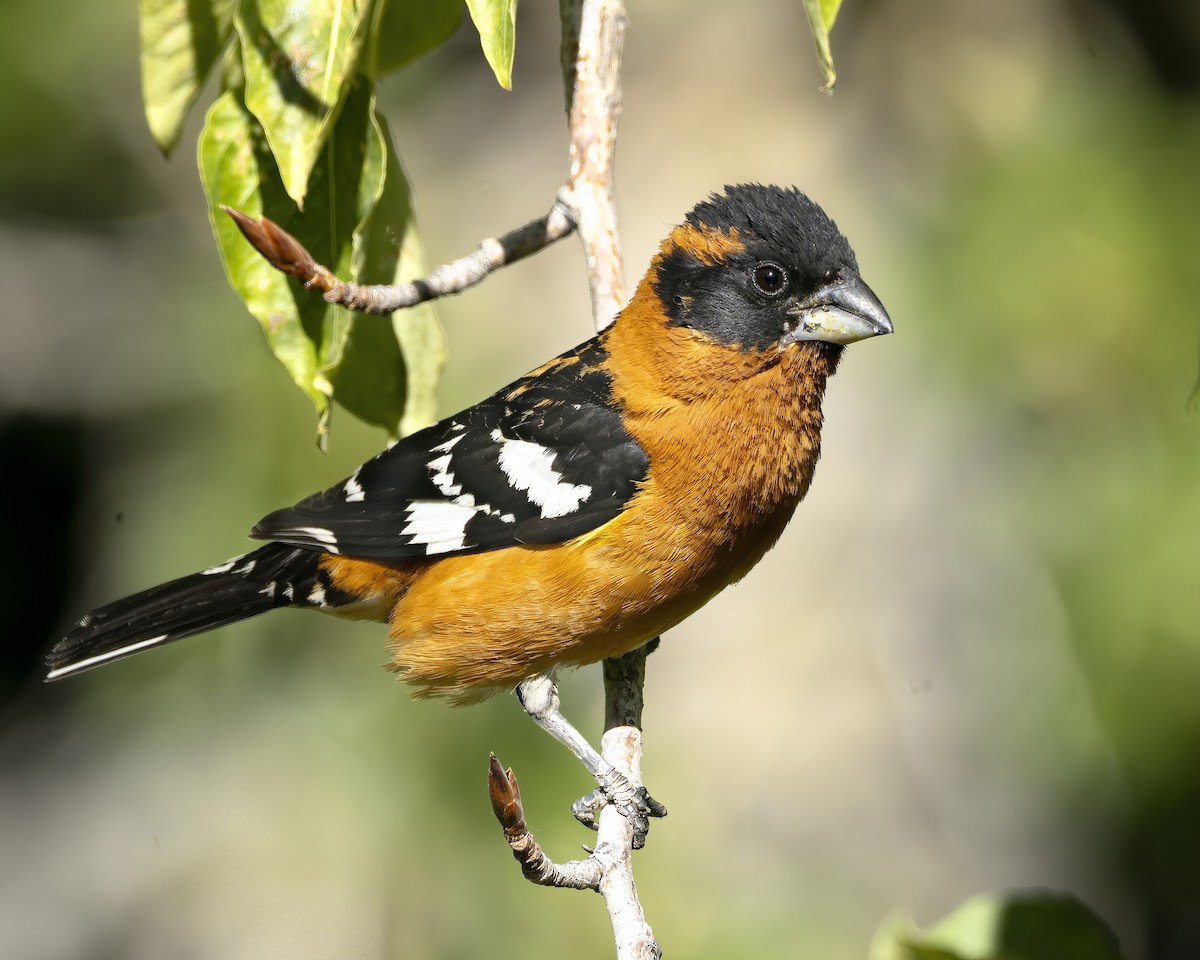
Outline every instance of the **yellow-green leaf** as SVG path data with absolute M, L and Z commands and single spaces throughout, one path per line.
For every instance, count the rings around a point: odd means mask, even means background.
M 462 0 L 423 0 L 419 3 L 408 0 L 376 0 L 375 23 L 371 32 L 371 50 L 365 71 L 375 76 L 396 69 L 443 44 L 455 33 L 462 19 L 463 7 Z
M 217 245 L 230 283 L 262 327 L 270 347 L 295 382 L 309 396 L 323 420 L 328 412 L 328 397 L 314 386 L 317 368 L 317 350 L 313 339 L 302 327 L 293 286 L 246 242 L 231 219 L 218 208 L 222 202 L 256 217 L 271 208 L 273 220 L 287 197 L 280 184 L 260 126 L 234 92 L 225 92 L 210 106 L 199 141 L 198 160 L 202 182 L 210 204 L 210 217 Z
M 370 19 L 370 0 L 307 0 L 301 4 L 291 0 L 243 0 L 234 23 L 240 39 L 245 80 L 245 103 L 265 132 L 287 192 L 299 206 L 304 206 L 310 173 L 336 121 L 357 70 Z
M 517 0 L 466 0 L 469 12 L 480 37 L 483 52 L 499 83 L 505 89 L 512 89 L 512 70 L 515 48 L 515 33 Z
M 139 0 L 139 24 L 143 102 L 148 125 L 155 140 L 164 153 L 169 153 L 177 141 L 188 112 L 228 39 L 232 28 L 234 0 Z
M 298 239 L 316 259 L 341 276 L 360 282 L 393 281 L 399 273 L 420 269 L 424 265 L 411 263 L 416 239 L 411 214 L 398 220 L 394 237 L 382 221 L 409 207 L 402 174 L 392 176 L 389 146 L 376 118 L 369 83 L 362 77 L 351 87 L 342 110 L 310 178 L 307 207 L 301 212 L 286 194 L 260 126 L 233 91 L 222 95 L 209 112 L 200 142 L 199 160 L 216 238 L 231 284 L 260 323 L 275 354 L 318 411 L 318 441 L 323 447 L 328 430 L 331 397 L 363 419 L 397 433 L 401 423 L 429 417 L 432 390 L 443 359 L 440 331 L 429 306 L 412 316 L 392 319 L 349 313 L 271 267 L 246 241 L 229 218 L 217 208 L 222 202 L 255 216 L 265 214 Z M 407 318 L 413 321 L 406 340 L 398 340 L 396 331 Z
M 404 435 L 434 421 L 436 412 L 436 390 L 445 359 L 444 335 L 432 304 L 424 304 L 383 318 L 355 316 L 339 363 L 328 371 L 338 401 L 367 422 L 380 424 L 396 435 Z M 356 227 L 352 240 L 351 273 L 359 283 L 402 283 L 425 276 L 428 271 L 416 225 L 410 187 L 384 120 L 375 113 L 372 105 L 365 163 L 372 175 L 363 177 L 363 186 L 376 182 L 376 171 L 382 172 L 381 187 L 373 201 L 361 205 L 370 211 Z
M 830 44 L 830 37 L 842 0 L 803 0 L 815 43 L 818 60 L 824 79 L 823 90 L 831 92 L 837 82 Z

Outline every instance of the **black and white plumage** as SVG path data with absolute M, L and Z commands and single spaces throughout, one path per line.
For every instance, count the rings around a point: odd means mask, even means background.
M 191 575 L 173 580 L 100 608 L 82 617 L 49 654 L 47 679 L 54 680 L 132 655 L 138 652 L 284 606 L 307 605 L 328 609 L 354 600 L 335 589 L 326 574 L 318 569 L 319 554 L 310 550 L 275 543 Z
M 624 427 L 613 396 L 605 349 L 593 338 L 467 410 L 399 441 L 335 486 L 267 516 L 253 527 L 252 537 L 274 541 L 254 552 L 112 603 L 83 617 L 50 653 L 48 680 L 59 678 L 282 606 L 308 607 L 348 616 L 371 615 L 363 600 L 338 590 L 319 563 L 325 554 L 389 561 L 484 551 L 512 545 L 558 543 L 594 529 L 619 514 L 648 472 L 649 458 Z
M 407 437 L 372 459 L 341 483 L 267 516 L 254 527 L 251 536 L 347 556 L 387 560 L 476 552 L 514 545 L 562 542 L 600 526 L 618 514 L 647 475 L 650 459 L 625 428 L 613 398 L 611 378 L 604 366 L 607 355 L 597 339 L 589 340 L 463 412 Z

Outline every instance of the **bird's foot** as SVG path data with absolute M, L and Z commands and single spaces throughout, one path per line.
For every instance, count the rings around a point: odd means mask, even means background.
M 612 805 L 631 823 L 633 830 L 633 849 L 639 849 L 644 846 L 650 823 L 650 818 L 661 818 L 667 816 L 667 808 L 650 796 L 644 786 L 636 786 L 625 776 L 613 768 L 596 778 L 599 785 L 593 792 L 577 800 L 572 806 L 572 813 L 578 821 L 592 829 L 597 829 L 599 812 L 605 805 Z

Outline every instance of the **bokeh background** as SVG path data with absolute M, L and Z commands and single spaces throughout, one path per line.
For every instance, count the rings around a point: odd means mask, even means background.
M 617 191 L 631 282 L 671 224 L 708 191 L 736 180 L 796 183 L 824 204 L 854 242 L 865 277 L 891 309 L 897 336 L 853 347 L 828 394 L 825 454 L 812 492 L 781 544 L 748 579 L 670 635 L 649 662 L 646 770 L 652 791 L 672 809 L 637 859 L 639 889 L 658 937 L 672 956 L 865 958 L 874 930 L 897 908 L 929 923 L 975 893 L 1043 885 L 1073 891 L 1110 921 L 1131 958 L 1200 957 L 1200 415 L 1188 408 L 1200 364 L 1200 7 L 1186 1 L 848 0 L 834 37 L 841 86 L 824 97 L 799 3 L 630 2 Z M 489 810 L 483 779 L 489 749 L 519 771 L 532 824 L 552 855 L 568 859 L 588 837 L 565 810 L 590 784 L 507 697 L 464 711 L 416 702 L 382 669 L 382 630 L 286 611 L 47 688 L 37 659 L 57 632 L 90 606 L 237 554 L 257 517 L 343 476 L 384 439 L 341 415 L 327 457 L 313 447 L 313 416 L 222 279 L 191 154 L 198 118 L 169 163 L 156 152 L 140 114 L 134 3 L 6 0 L 0 19 L 0 662 L 0 955 L 19 959 L 610 956 L 608 921 L 595 897 L 536 889 L 520 879 Z M 497 89 L 470 30 L 386 83 L 384 105 L 415 188 L 430 263 L 544 212 L 566 171 L 554 4 L 522 6 L 513 93 Z M 579 247 L 568 241 L 440 307 L 451 349 L 441 404 L 449 414 L 591 333 Z M 593 736 L 600 726 L 600 673 L 591 667 L 565 681 L 568 712 Z

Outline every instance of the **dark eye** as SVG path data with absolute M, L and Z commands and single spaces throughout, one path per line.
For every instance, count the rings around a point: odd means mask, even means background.
M 752 278 L 755 286 L 759 292 L 768 297 L 776 297 L 785 292 L 788 282 L 786 270 L 778 264 L 771 262 L 761 262 L 754 267 Z

